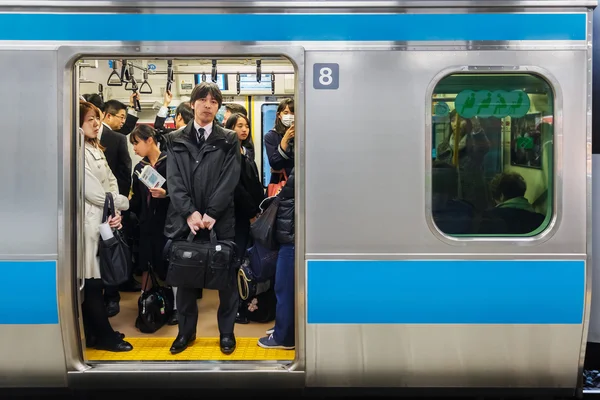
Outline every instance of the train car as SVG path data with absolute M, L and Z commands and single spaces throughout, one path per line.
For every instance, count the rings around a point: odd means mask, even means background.
M 581 394 L 591 305 L 592 237 L 592 22 L 597 0 L 488 0 L 306 1 L 46 1 L 24 0 L 0 2 L 0 53 L 3 93 L 0 104 L 4 114 L 0 168 L 4 183 L 0 204 L 3 226 L 0 235 L 0 274 L 4 279 L 4 304 L 0 310 L 0 387 L 47 387 L 338 388 L 447 389 L 545 391 L 554 395 Z M 163 329 L 150 335 L 134 332 L 135 306 L 124 306 L 112 320 L 134 345 L 132 352 L 111 354 L 87 348 L 81 315 L 84 261 L 84 193 L 82 138 L 77 129 L 79 96 L 99 92 L 107 99 L 128 100 L 126 88 L 109 87 L 107 76 L 116 65 L 131 65 L 140 81 L 147 79 L 155 89 L 144 97 L 138 123 L 151 123 L 161 101 L 170 63 L 177 69 L 173 90 L 179 101 L 203 78 L 219 82 L 227 102 L 245 105 L 250 114 L 263 186 L 267 185 L 271 171 L 261 138 L 273 123 L 278 102 L 285 97 L 295 100 L 295 323 L 295 350 L 261 349 L 256 342 L 268 325 L 236 326 L 239 347 L 230 355 L 219 354 L 215 326 L 215 293 L 203 293 L 197 343 L 176 357 L 168 351 L 175 332 Z M 256 85 L 243 91 L 240 74 L 253 74 Z M 137 294 L 122 293 L 123 304 L 135 304 Z M 274 82 L 257 81 L 267 73 Z

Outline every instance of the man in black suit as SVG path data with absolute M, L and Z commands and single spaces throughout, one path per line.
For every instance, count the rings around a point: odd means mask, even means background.
M 175 124 L 175 129 L 164 128 L 164 124 L 167 118 L 169 109 L 168 108 L 172 100 L 172 94 L 169 92 L 165 92 L 163 105 L 160 109 L 155 118 L 154 127 L 157 131 L 163 135 L 182 128 L 186 126 L 194 117 L 194 113 L 189 103 L 190 102 L 183 102 L 179 104 L 175 111 L 175 116 L 174 120 Z
M 167 165 L 167 181 L 171 200 L 165 225 L 165 236 L 174 239 L 190 231 L 204 240 L 208 240 L 210 231 L 214 229 L 217 238 L 221 240 L 235 240 L 235 214 L 233 196 L 239 180 L 241 168 L 241 157 L 240 144 L 235 132 L 221 127 L 215 122 L 215 117 L 222 103 L 222 95 L 217 85 L 211 82 L 203 82 L 192 90 L 190 103 L 194 112 L 194 118 L 183 128 L 166 135 Z M 196 338 L 198 311 L 196 293 L 194 287 L 178 287 L 176 298 L 179 321 L 179 332 L 170 350 L 173 355 L 184 351 Z M 235 276 L 232 272 L 228 287 L 219 291 L 220 302 L 217 314 L 221 351 L 226 354 L 230 354 L 235 350 L 236 344 L 234 328 L 239 298 Z
M 104 103 L 103 116 L 103 125 L 99 135 L 101 144 L 106 148 L 105 153 L 109 165 L 118 182 L 119 189 L 119 193 L 124 196 L 129 197 L 132 179 L 132 164 L 127 145 L 127 137 L 115 131 L 121 129 L 127 117 L 127 107 L 122 103 L 116 100 L 110 100 Z
M 89 101 L 101 110 L 101 117 L 103 121 L 98 136 L 103 147 L 107 162 L 117 181 L 120 194 L 124 196 L 129 197 L 132 179 L 132 163 L 127 144 L 127 137 L 120 133 L 115 132 L 112 128 L 119 129 L 122 127 L 125 120 L 127 107 L 122 103 L 116 100 L 110 100 L 104 103 L 99 95 L 90 95 L 86 96 Z M 120 310 L 120 296 L 118 287 L 106 287 L 104 295 L 109 317 L 117 315 Z M 124 230 L 128 229 L 129 216 L 126 211 L 122 213 Z
M 133 131 L 137 125 L 138 117 L 137 112 L 134 108 L 134 103 L 135 99 L 140 100 L 140 96 L 137 92 L 131 94 L 129 101 L 129 107 L 128 107 L 124 122 L 119 128 L 115 129 L 113 127 L 113 131 L 120 133 L 124 135 L 127 135 Z

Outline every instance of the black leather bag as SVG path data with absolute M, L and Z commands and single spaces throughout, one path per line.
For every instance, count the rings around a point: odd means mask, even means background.
M 128 281 L 132 271 L 132 262 L 130 249 L 125 240 L 121 231 L 116 229 L 112 229 L 113 237 L 107 240 L 102 239 L 100 234 L 99 241 L 98 252 L 101 277 L 102 281 L 105 286 L 117 286 Z M 105 201 L 102 219 L 102 223 L 106 223 L 109 215 L 116 217 L 115 211 L 114 200 L 111 193 L 107 193 Z
M 266 203 L 268 204 L 267 208 L 263 211 L 257 219 L 252 223 L 250 228 L 253 239 L 257 243 L 269 250 L 278 250 L 279 245 L 275 237 L 275 233 L 278 208 L 279 210 L 280 201 L 279 197 L 274 196 L 266 199 L 261 203 L 260 208 Z
M 173 312 L 174 308 L 174 297 L 172 289 L 161 286 L 156 278 L 154 271 L 152 269 L 148 272 L 151 278 L 152 286 L 149 290 L 145 290 L 140 296 L 138 300 L 138 315 L 136 319 L 135 325 L 142 333 L 154 333 L 167 323 Z
M 231 287 L 235 282 L 234 276 L 237 272 L 238 261 L 237 256 L 237 248 L 235 242 L 227 240 L 218 240 L 214 230 L 210 230 L 210 241 L 197 240 L 194 234 L 190 233 L 186 240 L 174 240 L 170 246 L 169 255 L 169 265 L 166 283 L 172 287 L 199 288 L 218 290 L 223 290 Z

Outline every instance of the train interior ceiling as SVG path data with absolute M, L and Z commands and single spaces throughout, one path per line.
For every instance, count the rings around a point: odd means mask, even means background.
M 244 107 L 247 113 L 259 176 L 265 188 L 269 181 L 271 171 L 263 144 L 263 136 L 274 127 L 277 107 L 281 99 L 294 98 L 295 86 L 295 70 L 290 61 L 284 58 L 270 57 L 266 58 L 222 59 L 159 59 L 143 60 L 81 59 L 76 64 L 75 74 L 78 78 L 77 99 L 89 99 L 93 95 L 99 95 L 104 103 L 114 99 L 129 107 L 128 114 L 135 109 L 136 125 L 145 124 L 153 126 L 160 109 L 168 106 L 168 115 L 164 123 L 164 128 L 175 128 L 175 110 L 180 103 L 189 101 L 193 87 L 203 81 L 212 81 L 218 85 L 223 95 L 223 106 L 217 115 L 217 120 L 221 121 L 227 104 L 236 103 Z M 198 298 L 199 313 L 196 342 L 183 353 L 172 355 L 169 349 L 178 332 L 177 324 L 166 324 L 153 333 L 143 333 L 136 326 L 141 288 L 141 273 L 134 270 L 134 282 L 122 286 L 119 291 L 120 299 L 110 305 L 109 315 L 113 329 L 122 333 L 135 349 L 129 352 L 111 352 L 87 348 L 83 338 L 82 344 L 86 361 L 90 363 L 128 361 L 208 361 L 225 360 L 229 361 L 292 362 L 296 356 L 294 350 L 264 349 L 256 344 L 274 324 L 275 295 L 271 289 L 271 296 L 262 297 L 264 305 L 250 299 L 240 299 L 240 313 L 236 319 L 235 334 L 237 342 L 236 350 L 230 356 L 220 352 L 217 318 L 219 296 L 217 291 L 209 290 L 199 291 Z M 141 158 L 135 154 L 128 137 L 127 143 L 131 159 L 132 171 Z M 172 98 L 164 95 L 169 84 Z M 139 104 L 132 100 L 134 92 L 138 94 Z

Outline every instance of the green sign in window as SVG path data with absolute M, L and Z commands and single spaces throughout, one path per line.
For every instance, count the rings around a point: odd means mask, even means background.
M 511 91 L 497 90 L 493 91 L 487 90 L 474 91 L 470 90 L 464 90 L 459 93 L 455 100 L 455 107 L 459 115 L 465 118 L 472 118 L 476 116 L 482 118 L 490 118 L 488 117 L 503 118 L 509 116 L 512 118 L 519 118 L 525 116 L 528 112 L 530 108 L 530 101 L 528 95 L 520 90 Z

